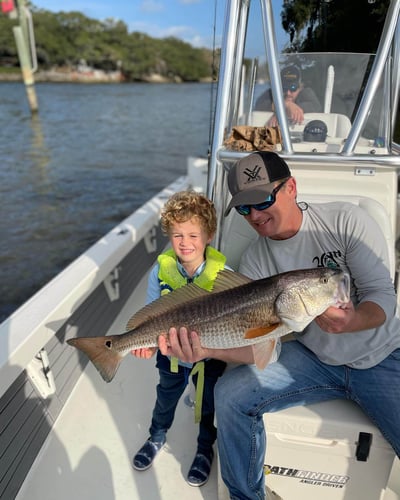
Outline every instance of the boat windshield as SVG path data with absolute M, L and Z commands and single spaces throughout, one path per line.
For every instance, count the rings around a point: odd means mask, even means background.
M 230 130 L 236 126 L 245 125 L 253 127 L 278 126 L 283 133 L 282 148 L 285 152 L 316 153 L 376 154 L 383 155 L 392 154 L 392 140 L 398 96 L 398 70 L 395 63 L 396 56 L 389 50 L 383 50 L 377 45 L 376 54 L 337 52 L 292 52 L 287 41 L 275 33 L 282 23 L 278 16 L 271 25 L 264 27 L 261 21 L 262 14 L 258 11 L 255 17 L 251 9 L 245 37 L 242 42 L 238 39 L 233 72 L 236 80 L 230 91 L 230 110 L 226 130 Z M 301 109 L 300 117 L 292 114 L 287 102 L 292 102 Z M 393 28 L 388 37 L 387 48 L 394 42 L 389 38 L 395 33 Z M 257 16 L 257 22 L 252 21 Z
M 327 126 L 326 140 L 343 139 L 347 137 L 360 104 L 368 77 L 374 58 L 372 54 L 346 53 L 295 53 L 297 54 L 282 54 L 279 64 L 281 72 L 283 97 L 296 98 L 297 105 L 304 111 L 304 119 L 299 123 L 287 116 L 291 137 L 294 142 L 325 142 L 323 131 L 319 132 L 318 126 L 310 129 L 309 134 L 304 134 L 304 128 L 312 121 L 318 119 Z M 255 79 L 248 79 L 240 122 L 259 126 L 275 123 L 275 105 L 272 91 L 267 62 L 261 58 L 255 58 L 251 63 L 256 73 Z M 385 83 L 380 81 L 372 105 L 362 132 L 365 144 L 384 145 L 387 128 L 385 108 L 384 103 L 388 101 L 389 96 L 385 96 Z M 290 77 L 294 83 L 290 85 Z

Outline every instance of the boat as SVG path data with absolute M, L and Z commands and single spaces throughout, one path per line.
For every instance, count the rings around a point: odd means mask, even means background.
M 281 139 L 269 145 L 288 162 L 298 183 L 300 202 L 345 200 L 360 206 L 377 219 L 388 244 L 393 282 L 398 289 L 400 228 L 398 187 L 399 149 L 393 138 L 400 83 L 399 17 L 400 0 L 391 0 L 376 54 L 330 54 L 281 52 L 277 44 L 275 1 L 227 0 L 212 140 L 208 157 L 189 157 L 187 174 L 180 177 L 111 230 L 47 284 L 0 325 L 0 499 L 61 500 L 74 498 L 103 500 L 200 498 L 225 500 L 228 496 L 215 460 L 209 481 L 202 488 L 193 488 L 184 481 L 195 452 L 197 434 L 193 409 L 193 388 L 190 383 L 179 405 L 174 424 L 168 435 L 167 445 L 149 470 L 140 473 L 131 467 L 132 457 L 146 439 L 155 395 L 157 377 L 154 362 L 127 356 L 112 382 L 107 385 L 87 358 L 65 342 L 70 337 L 122 333 L 131 315 L 144 305 L 148 271 L 168 243 L 159 226 L 159 214 L 166 200 L 175 192 L 188 189 L 206 192 L 215 201 L 220 225 L 214 244 L 227 254 L 228 264 L 236 270 L 241 253 L 255 235 L 233 210 L 226 219 L 223 215 L 229 199 L 225 176 L 234 162 L 248 154 L 248 150 L 232 147 L 226 142 L 236 130 L 265 131 L 272 111 L 255 109 L 257 98 L 268 86 L 273 96 Z M 269 439 L 266 461 L 267 484 L 283 499 L 394 500 L 400 498 L 400 463 L 376 427 L 350 402 L 336 401 L 287 410 L 265 417 Z M 300 66 L 304 80 L 311 81 L 324 107 L 321 112 L 305 113 L 303 124 L 291 124 L 285 114 L 280 69 L 288 64 Z M 247 55 L 253 46 L 246 37 L 252 19 L 258 19 L 257 29 L 251 29 L 252 40 L 258 32 L 258 54 Z M 321 256 L 322 266 L 330 256 Z

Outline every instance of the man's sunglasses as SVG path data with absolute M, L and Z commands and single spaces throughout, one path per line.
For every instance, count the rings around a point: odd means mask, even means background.
M 283 87 L 283 91 L 286 92 L 290 91 L 292 92 L 296 92 L 298 90 L 299 86 L 298 84 L 291 84 L 291 85 Z
M 269 194 L 265 201 L 257 204 L 247 205 L 241 205 L 235 206 L 236 211 L 241 215 L 246 216 L 250 214 L 252 208 L 258 211 L 264 210 L 270 207 L 274 204 L 276 200 L 276 196 L 281 187 L 286 183 L 288 179 L 287 179 L 274 188 L 270 195 Z

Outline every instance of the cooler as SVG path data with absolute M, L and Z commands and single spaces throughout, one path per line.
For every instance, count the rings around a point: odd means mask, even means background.
M 267 451 L 265 459 L 266 485 L 285 500 L 340 500 L 379 500 L 383 498 L 395 457 L 394 451 L 378 430 L 356 404 L 348 401 L 336 400 L 263 415 L 267 433 Z M 219 477 L 219 500 L 228 499 L 228 492 Z

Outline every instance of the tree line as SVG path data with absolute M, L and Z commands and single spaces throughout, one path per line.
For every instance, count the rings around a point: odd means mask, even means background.
M 34 26 L 38 64 L 39 70 L 47 70 L 55 67 L 74 68 L 83 60 L 89 67 L 106 71 L 120 70 L 127 81 L 139 81 L 155 73 L 167 79 L 183 81 L 198 81 L 211 76 L 212 52 L 204 48 L 196 48 L 185 42 L 173 37 L 158 39 L 139 32 L 129 33 L 126 25 L 123 21 L 112 19 L 101 21 L 89 18 L 80 12 L 61 12 L 55 13 L 30 5 Z M 19 69 L 19 61 L 12 28 L 18 21 L 0 14 L 0 68 Z

